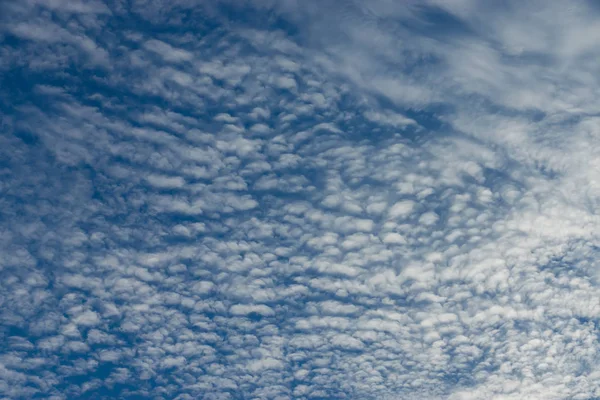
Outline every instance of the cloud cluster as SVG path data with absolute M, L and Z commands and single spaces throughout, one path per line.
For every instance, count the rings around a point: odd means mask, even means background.
M 600 314 L 600 277 L 597 266 L 600 192 L 598 141 L 595 7 L 579 1 L 567 10 L 559 3 L 493 5 L 470 1 L 435 2 L 339 1 L 214 3 L 141 1 L 82 2 L 30 0 L 1 6 L 0 163 L 0 394 L 7 398 L 317 399 L 322 398 L 395 399 L 589 399 L 600 397 L 598 325 Z

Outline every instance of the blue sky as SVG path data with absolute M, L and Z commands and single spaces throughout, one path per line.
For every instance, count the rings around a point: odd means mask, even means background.
M 0 13 L 0 397 L 10 399 L 402 399 L 449 400 L 600 399 L 598 321 L 600 314 L 599 234 L 600 174 L 599 8 L 591 2 L 435 0 L 420 1 L 356 0 L 141 1 L 24 0 L 1 2 Z

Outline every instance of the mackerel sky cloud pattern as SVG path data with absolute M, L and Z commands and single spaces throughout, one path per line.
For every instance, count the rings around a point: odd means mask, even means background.
M 592 1 L 529 1 L 247 0 L 243 1 L 81 0 L 11 0 L 0 3 L 0 399 L 404 399 L 447 400 L 600 399 L 600 239 L 600 46 L 600 8 Z

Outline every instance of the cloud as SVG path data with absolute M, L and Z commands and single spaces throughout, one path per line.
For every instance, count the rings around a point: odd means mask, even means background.
M 410 125 L 417 124 L 414 120 L 401 115 L 388 112 L 378 112 L 368 111 L 364 113 L 365 118 L 371 121 L 385 125 L 390 125 L 396 127 L 404 127 Z
M 413 211 L 415 207 L 415 202 L 411 200 L 403 200 L 394 204 L 389 210 L 389 214 L 391 218 L 406 217 L 410 215 Z
M 158 40 L 152 39 L 144 42 L 144 47 L 162 57 L 164 60 L 174 62 L 189 61 L 193 59 L 193 55 L 189 52 L 184 50 L 175 48 L 167 43 Z
M 596 7 L 583 1 L 567 8 L 557 2 L 485 4 L 471 1 L 435 2 L 259 2 L 205 4 L 180 0 L 171 3 L 134 1 L 127 5 L 36 0 L 0 6 L 4 84 L 0 86 L 1 127 L 0 288 L 0 393 L 7 398 L 125 398 L 130 397 L 199 398 L 582 399 L 597 396 L 599 274 L 597 270 L 599 197 L 595 67 Z

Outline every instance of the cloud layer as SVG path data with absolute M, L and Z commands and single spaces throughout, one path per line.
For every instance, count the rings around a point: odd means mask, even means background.
M 506 2 L 494 6 L 472 1 L 391 2 L 387 1 L 228 2 L 88 1 L 29 0 L 0 5 L 0 102 L 1 111 L 0 160 L 0 394 L 6 398 L 325 399 L 592 399 L 600 397 L 598 325 L 600 314 L 600 277 L 597 263 L 600 201 L 597 55 L 598 9 L 592 3 Z

